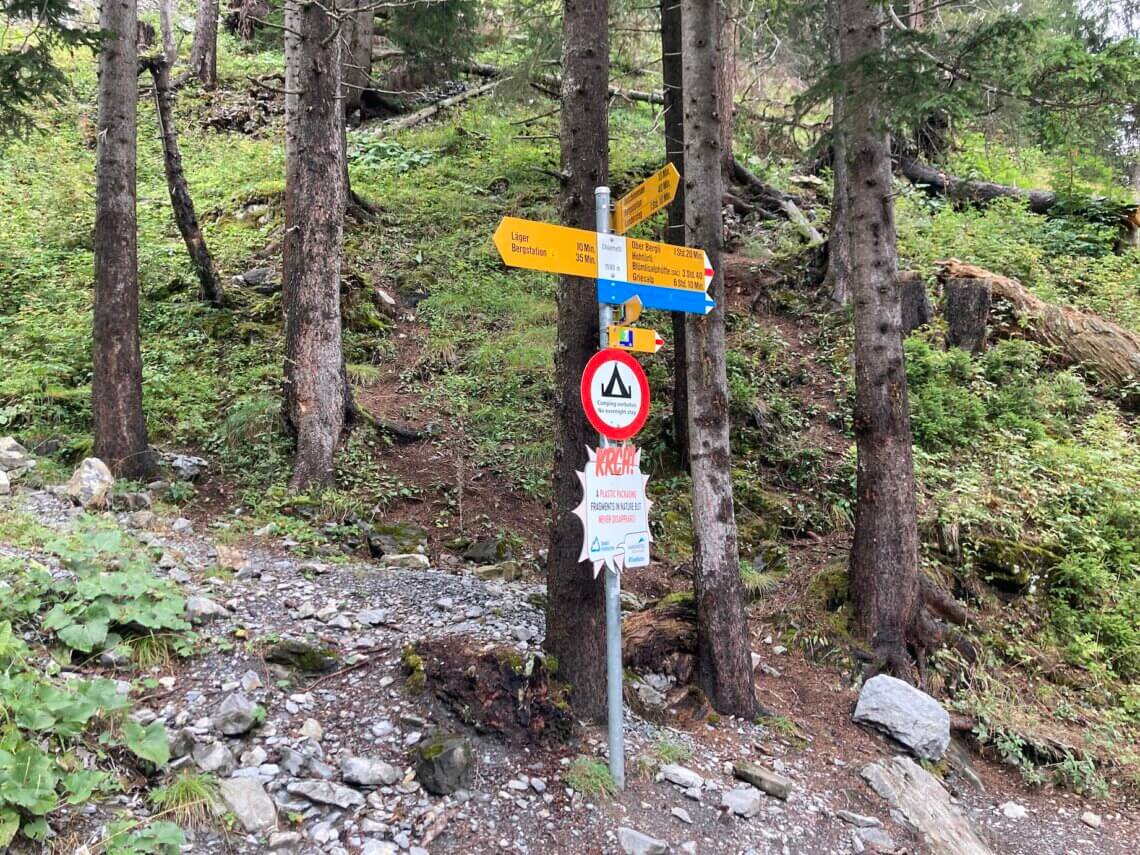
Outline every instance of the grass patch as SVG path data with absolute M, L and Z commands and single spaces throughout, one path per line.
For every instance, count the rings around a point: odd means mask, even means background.
M 617 793 L 617 788 L 606 764 L 602 761 L 591 757 L 579 756 L 570 765 L 564 778 L 566 785 L 590 798 L 612 797 Z
M 179 772 L 166 784 L 151 791 L 149 797 L 152 804 L 182 827 L 193 829 L 200 829 L 213 824 L 217 816 L 219 802 L 217 782 L 211 775 L 184 770 Z

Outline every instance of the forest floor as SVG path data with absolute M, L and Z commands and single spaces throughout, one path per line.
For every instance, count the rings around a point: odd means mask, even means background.
M 543 630 L 541 578 L 481 579 L 478 565 L 432 554 L 431 569 L 400 569 L 363 558 L 335 564 L 298 558 L 273 534 L 229 538 L 232 513 L 173 518 L 144 514 L 103 514 L 161 556 L 155 572 L 179 582 L 187 596 L 204 596 L 227 610 L 200 626 L 199 655 L 148 669 L 161 689 L 141 692 L 133 715 L 141 721 L 159 720 L 189 742 L 182 748 L 218 777 L 261 781 L 279 809 L 279 827 L 246 834 L 237 822 L 228 832 L 209 825 L 191 832 L 189 852 L 386 852 L 418 847 L 431 852 L 619 852 L 619 829 L 632 828 L 683 852 L 832 853 L 871 851 L 934 852 L 859 776 L 862 769 L 895 753 L 885 740 L 849 721 L 857 693 L 847 673 L 771 643 L 771 627 L 755 617 L 750 628 L 759 658 L 756 693 L 775 717 L 755 723 L 723 719 L 714 724 L 667 712 L 653 723 L 626 711 L 628 788 L 614 798 L 570 790 L 572 763 L 581 755 L 604 760 L 604 729 L 576 724 L 568 741 L 534 741 L 518 726 L 481 734 L 464 725 L 445 702 L 447 687 L 430 679 L 424 692 L 409 685 L 404 648 L 426 644 L 436 651 L 508 650 L 523 658 L 539 653 Z M 963 746 L 940 772 L 960 811 L 997 853 L 1134 853 L 1140 845 L 1136 803 L 1121 797 L 1090 801 L 1064 791 L 1028 790 L 1013 770 L 975 755 Z M 474 747 L 473 775 L 462 791 L 441 798 L 424 792 L 414 775 L 414 747 L 436 730 L 464 734 Z M 65 532 L 90 521 L 55 488 L 21 491 L 0 503 L 5 528 Z M 142 821 L 154 813 L 141 786 L 117 798 L 65 810 L 52 821 L 60 842 L 95 844 L 102 822 L 125 810 Z M 764 796 L 757 815 L 745 819 L 720 806 L 723 793 L 734 787 L 731 765 L 743 760 L 756 761 L 792 779 L 788 800 Z M 324 675 L 291 673 L 265 661 L 265 652 L 285 638 L 320 644 L 338 659 L 337 669 Z M 224 700 L 240 692 L 265 709 L 264 719 L 243 735 L 220 737 L 210 725 Z M 396 767 L 398 779 L 377 788 L 340 784 L 340 769 L 348 757 L 378 758 Z M 59 567 L 49 552 L 25 545 L 0 544 L 0 553 Z M 327 780 L 335 806 L 289 791 L 297 784 Z M 662 777 L 665 762 L 683 767 L 701 780 L 688 791 Z M 92 660 L 76 670 L 86 676 L 119 676 L 115 668 Z M 837 815 L 840 810 L 878 821 L 869 833 Z

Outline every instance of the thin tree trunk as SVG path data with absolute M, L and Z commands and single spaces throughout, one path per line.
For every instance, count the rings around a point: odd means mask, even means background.
M 168 62 L 161 58 L 154 58 L 145 62 L 154 80 L 156 111 L 164 155 L 164 167 L 174 218 L 185 244 L 200 285 L 200 298 L 219 308 L 224 302 L 222 288 L 210 253 L 196 216 L 194 204 L 184 175 L 173 115 L 174 92 L 170 79 Z
M 286 95 L 286 172 L 283 298 L 286 315 L 285 414 L 297 440 L 291 488 L 299 489 L 330 484 L 334 477 L 334 453 L 345 424 L 346 399 L 341 338 L 340 279 L 344 207 L 344 170 L 341 145 L 340 62 L 336 20 L 321 6 L 297 0 L 288 0 L 285 7 Z
M 109 34 L 99 58 L 96 206 L 94 246 L 95 291 L 94 300 L 92 402 L 94 451 L 118 476 L 131 478 L 147 475 L 153 466 L 148 449 L 142 402 L 142 367 L 138 319 L 139 303 L 137 264 L 136 177 L 137 70 L 137 10 L 134 0 L 104 0 L 100 12 L 100 28 Z
M 824 286 L 834 304 L 844 306 L 850 302 L 850 246 L 847 197 L 848 189 L 847 141 L 848 129 L 844 112 L 844 94 L 841 88 L 833 94 L 832 133 L 832 156 L 833 186 L 828 244 L 828 267 L 824 282 Z M 830 22 L 830 57 L 833 65 L 841 64 L 839 20 L 835 0 L 828 0 L 828 11 Z
M 733 181 L 734 171 L 734 151 L 733 140 L 736 63 L 736 30 L 735 9 L 729 6 L 735 0 L 718 0 L 719 22 L 719 63 L 717 75 L 718 96 L 723 116 L 719 124 L 722 179 L 723 184 L 727 186 Z
M 560 662 L 559 676 L 573 686 L 572 700 L 577 717 L 600 722 L 606 715 L 604 596 L 601 576 L 595 579 L 590 562 L 579 562 L 582 529 L 572 510 L 581 502 L 581 488 L 576 473 L 586 465 L 586 448 L 597 441 L 585 418 L 580 401 L 579 384 L 586 361 L 597 350 L 599 330 L 595 280 L 562 277 L 557 287 L 558 323 L 555 357 L 555 436 L 551 535 L 547 579 L 547 630 L 545 646 Z M 564 0 L 562 33 L 561 140 L 561 222 L 566 225 L 593 230 L 595 226 L 594 188 L 608 182 L 608 0 Z
M 717 92 L 719 15 L 717 0 L 682 0 L 686 214 L 688 244 L 705 250 L 715 272 L 709 292 L 717 307 L 707 316 L 690 316 L 686 337 L 689 396 L 690 467 L 692 478 L 694 532 L 694 572 L 698 619 L 698 679 L 713 706 L 722 713 L 750 717 L 755 709 L 749 636 L 744 610 L 731 477 L 725 331 L 726 294 L 721 266 L 722 226 L 722 172 L 720 124 L 727 119 Z
M 683 89 L 682 74 L 681 0 L 660 0 L 663 83 L 665 102 L 664 125 L 666 161 L 674 165 L 681 177 L 677 192 L 667 211 L 666 242 L 679 245 L 685 245 L 685 207 Z M 685 325 L 686 313 L 674 312 L 672 316 L 674 383 L 673 406 L 673 431 L 676 452 L 683 467 L 688 466 L 688 396 Z
M 884 11 L 872 0 L 836 0 L 841 30 L 842 60 L 851 65 L 846 79 L 845 108 L 848 127 L 848 194 L 855 329 L 854 353 L 856 389 L 854 426 L 857 448 L 857 495 L 854 540 L 850 557 L 850 589 L 858 620 L 877 656 L 871 670 L 908 674 L 907 642 L 915 642 L 920 603 L 914 474 L 902 337 L 889 137 L 885 129 L 885 111 L 856 61 L 883 48 Z
M 175 40 L 173 19 L 177 12 L 177 5 L 176 0 L 160 0 L 159 4 L 160 26 L 163 43 L 163 55 L 169 67 L 173 65 L 177 58 L 177 45 Z
M 190 60 L 190 70 L 200 81 L 204 88 L 211 89 L 217 85 L 217 71 L 216 67 L 217 49 L 217 32 L 219 5 L 219 0 L 199 0 Z
M 344 109 L 347 117 L 360 109 L 363 92 L 371 83 L 372 44 L 375 9 L 370 8 L 346 16 L 342 32 L 342 50 L 344 55 L 342 65 L 342 80 L 344 92 Z

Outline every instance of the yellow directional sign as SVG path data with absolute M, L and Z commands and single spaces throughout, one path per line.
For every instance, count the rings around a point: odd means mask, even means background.
M 494 242 L 504 262 L 511 266 L 560 274 L 705 293 L 713 273 L 708 258 L 700 249 L 637 239 L 505 216 L 494 234 Z
M 566 275 L 594 278 L 598 277 L 597 233 L 558 225 L 504 216 L 492 239 L 504 262 L 510 266 Z
M 656 353 L 664 343 L 663 339 L 659 336 L 655 330 L 625 325 L 614 325 L 608 326 L 608 347 L 631 351 L 647 353 Z
M 620 320 L 622 324 L 629 325 L 635 324 L 640 317 L 643 309 L 643 304 L 640 297 L 635 296 L 626 301 L 622 304 Z
M 665 207 L 673 200 L 679 185 L 680 177 L 675 165 L 669 163 L 615 203 L 613 218 L 614 233 L 623 234 L 631 228 Z
M 626 242 L 628 264 L 626 281 L 633 283 L 704 292 L 712 278 L 712 270 L 708 258 L 701 249 L 628 238 Z

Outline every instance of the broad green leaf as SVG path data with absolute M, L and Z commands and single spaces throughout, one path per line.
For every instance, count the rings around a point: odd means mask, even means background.
M 165 765 L 169 760 L 169 742 L 167 733 L 163 725 L 158 722 L 153 722 L 145 728 L 129 718 L 123 725 L 123 741 L 127 748 L 139 757 L 150 761 L 159 766 Z
M 12 752 L 0 754 L 0 802 L 20 807 L 35 815 L 42 815 L 51 811 L 57 803 L 55 788 L 57 781 L 50 758 L 34 745 L 24 742 Z
M 106 773 L 94 770 L 80 770 L 63 776 L 62 783 L 64 790 L 67 795 L 67 803 L 71 805 L 80 804 L 88 800 L 95 791 L 105 786 L 112 778 Z
M 109 624 L 107 618 L 99 618 L 86 623 L 79 623 L 61 628 L 56 633 L 61 642 L 74 649 L 83 652 L 90 652 L 103 643 L 107 635 Z
M 18 814 L 13 808 L 0 808 L 0 851 L 11 843 L 19 829 L 20 823 L 20 819 Z

